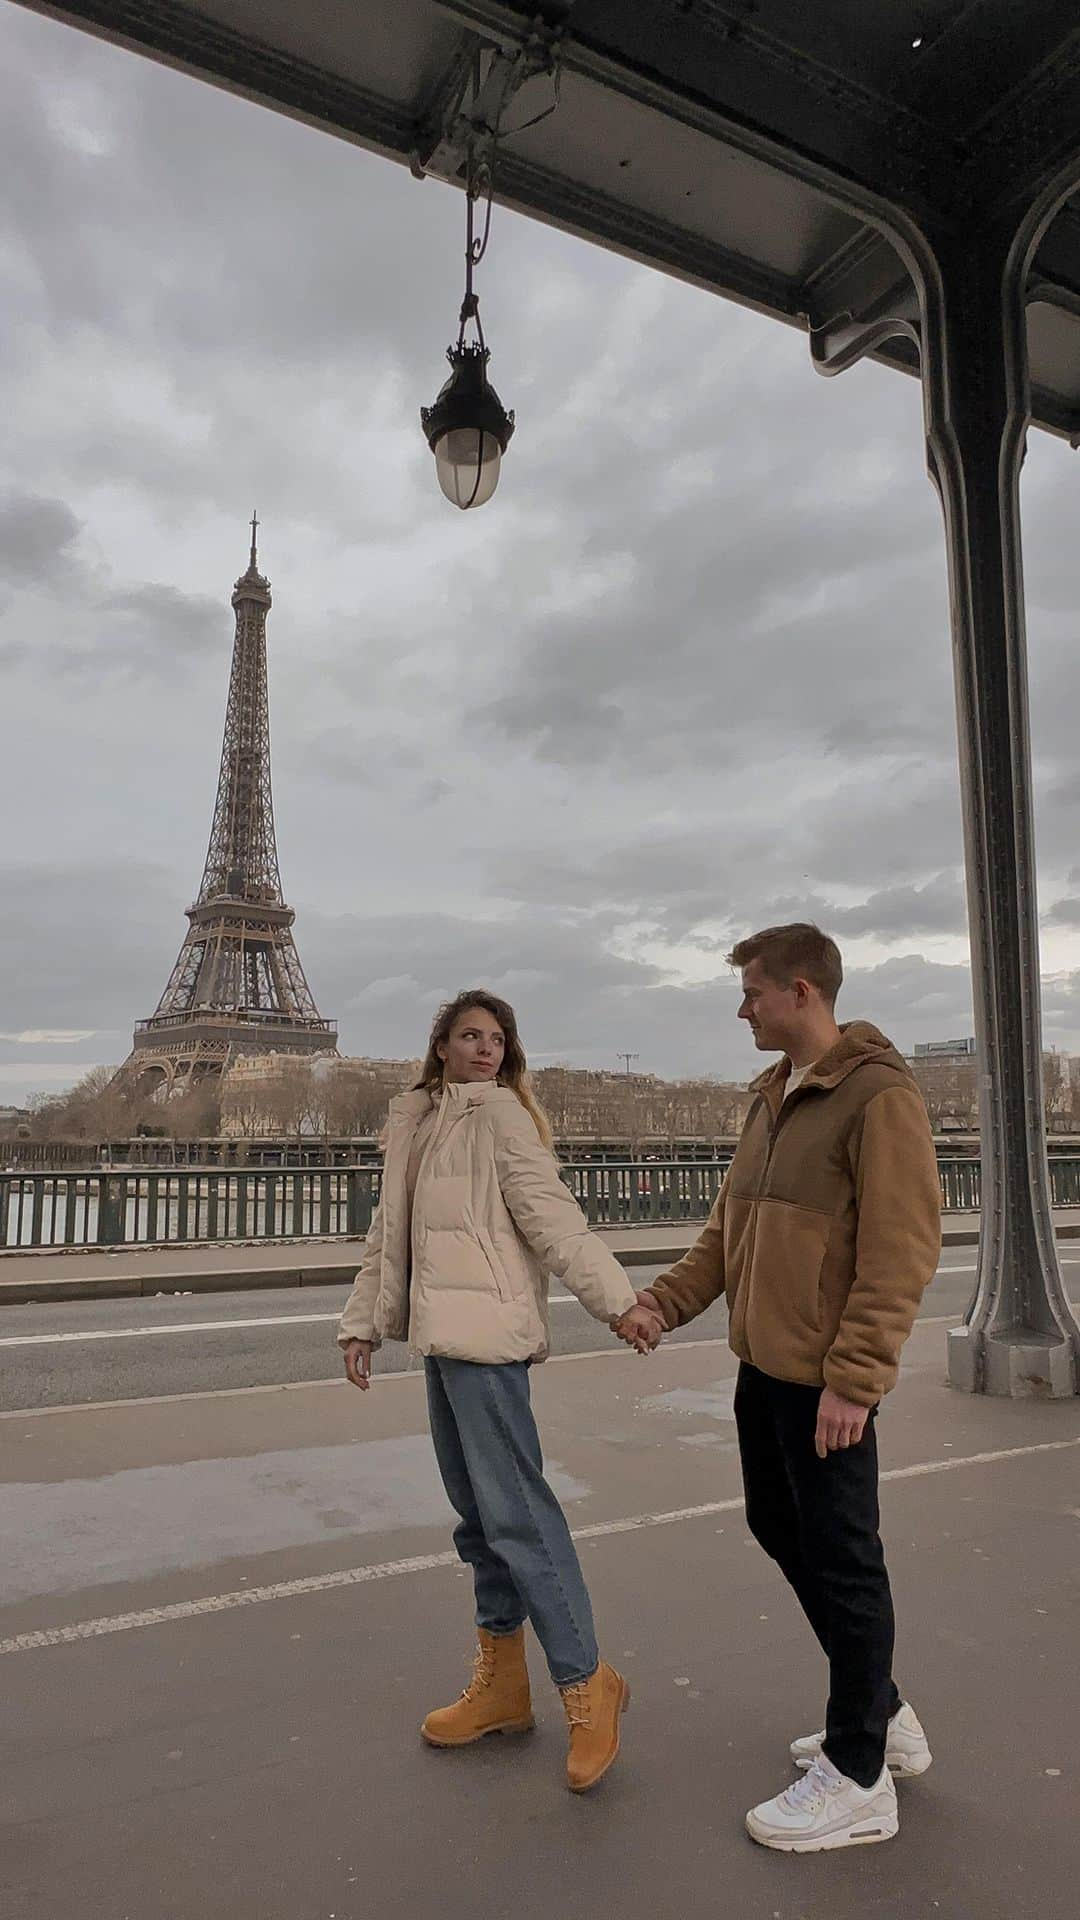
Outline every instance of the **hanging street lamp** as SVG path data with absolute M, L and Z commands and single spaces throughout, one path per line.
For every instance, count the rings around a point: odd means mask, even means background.
M 438 481 L 444 496 L 460 509 L 465 510 L 487 503 L 498 484 L 502 456 L 515 429 L 514 413 L 506 411 L 486 376 L 489 351 L 485 343 L 473 281 L 474 268 L 484 256 L 490 231 L 491 207 L 490 168 L 478 176 L 471 166 L 466 191 L 467 215 L 466 282 L 457 343 L 446 350 L 452 371 L 432 406 L 421 408 L 421 425 L 435 458 Z M 475 238 L 474 221 L 480 179 L 487 182 L 487 206 L 483 237 Z M 475 340 L 465 339 L 471 322 L 475 330 Z
M 477 47 L 474 61 L 437 128 L 421 143 L 414 158 L 414 171 L 464 183 L 466 194 L 465 289 L 457 342 L 446 351 L 452 372 L 431 406 L 420 409 L 422 427 L 434 457 L 439 484 L 445 497 L 462 511 L 485 504 L 492 496 L 499 480 L 502 459 L 515 428 L 514 413 L 505 409 L 487 377 L 488 354 L 473 282 L 475 270 L 485 255 L 490 234 L 495 165 L 501 142 L 526 131 L 555 111 L 559 102 L 561 45 L 569 9 L 568 0 L 545 0 L 520 48 Z M 518 126 L 505 127 L 504 116 L 509 102 L 530 82 L 543 76 L 553 84 L 553 100 L 539 112 Z M 483 235 L 476 236 L 476 208 L 484 202 Z

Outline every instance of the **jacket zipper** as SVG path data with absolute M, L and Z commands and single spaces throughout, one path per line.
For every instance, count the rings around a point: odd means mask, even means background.
M 442 1095 L 436 1119 L 418 1166 L 409 1221 L 409 1286 L 408 1290 L 411 1308 L 412 1278 L 416 1263 L 416 1252 L 414 1240 L 414 1231 L 417 1208 L 416 1204 L 420 1193 L 422 1178 L 440 1134 L 449 1104 L 449 1087 L 445 1087 Z
M 445 1129 L 444 1123 L 449 1106 L 449 1087 L 442 1094 L 435 1124 L 430 1134 L 418 1167 L 409 1227 L 410 1291 L 412 1270 L 415 1263 L 415 1250 L 413 1240 L 413 1229 L 423 1176 L 435 1147 Z M 468 1106 L 464 1102 L 456 1118 L 462 1118 Z
M 784 1106 L 783 1101 L 775 1119 L 769 1122 L 769 1144 L 764 1169 L 754 1201 L 753 1231 L 751 1240 L 746 1280 L 746 1296 L 744 1304 L 743 1329 L 745 1343 L 749 1351 L 750 1345 L 747 1331 L 749 1299 L 758 1222 L 758 1210 L 769 1171 L 778 1135 L 781 1128 Z M 750 1364 L 754 1364 L 752 1350 L 749 1354 Z

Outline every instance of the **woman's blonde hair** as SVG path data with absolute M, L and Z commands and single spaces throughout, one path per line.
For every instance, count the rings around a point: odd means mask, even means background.
M 505 1045 L 503 1061 L 498 1074 L 498 1083 L 511 1089 L 533 1120 L 541 1141 L 549 1150 L 553 1149 L 552 1127 L 530 1086 L 525 1053 L 518 1032 L 515 1014 L 510 1004 L 485 989 L 462 991 L 455 999 L 440 1006 L 432 1027 L 428 1047 L 419 1078 L 412 1089 L 432 1091 L 442 1086 L 443 1064 L 438 1052 L 439 1045 L 445 1045 L 457 1020 L 472 1007 L 483 1009 L 497 1021 L 503 1033 Z

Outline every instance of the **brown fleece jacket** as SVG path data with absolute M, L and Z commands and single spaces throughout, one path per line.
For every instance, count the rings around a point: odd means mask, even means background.
M 893 1045 L 871 1024 L 859 1021 L 841 1028 L 841 1039 L 786 1099 L 791 1063 L 786 1057 L 752 1084 L 756 1093 L 736 1153 L 705 1229 L 687 1255 L 650 1287 L 669 1329 L 693 1319 L 725 1291 L 729 1312 L 729 1342 L 737 1356 L 777 1379 L 829 1387 L 849 1401 L 871 1407 L 896 1383 L 900 1355 L 925 1288 L 936 1271 L 941 1242 L 939 1174 L 927 1114 L 913 1077 Z

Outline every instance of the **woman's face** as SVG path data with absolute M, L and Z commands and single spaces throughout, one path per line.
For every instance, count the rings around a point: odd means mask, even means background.
M 457 1018 L 446 1041 L 438 1046 L 437 1051 L 444 1066 L 444 1078 L 451 1083 L 494 1081 L 502 1065 L 505 1048 L 505 1038 L 502 1028 L 493 1016 L 480 1007 L 465 1008 Z

